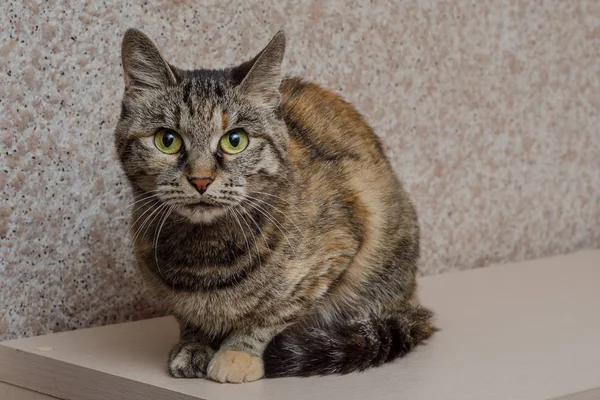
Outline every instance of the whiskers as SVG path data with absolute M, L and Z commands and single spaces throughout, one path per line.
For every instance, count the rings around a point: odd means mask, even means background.
M 238 218 L 242 219 L 244 223 L 248 229 L 249 233 L 253 235 L 253 238 L 256 250 L 256 255 L 258 259 L 259 267 L 262 266 L 261 261 L 260 255 L 260 251 L 258 245 L 258 239 L 256 235 L 250 227 L 242 213 L 234 208 L 229 208 L 230 212 L 231 210 L 235 216 L 234 221 L 236 221 L 244 237 L 248 254 L 252 260 L 252 254 L 250 250 L 250 246 L 246 235 L 244 229 L 241 224 Z M 259 234 L 262 235 L 262 232 L 258 226 Z
M 153 244 L 155 261 L 156 266 L 159 273 L 163 279 L 164 280 L 165 278 L 161 271 L 158 259 L 157 251 L 160 235 L 162 228 L 172 212 L 173 212 L 174 208 L 174 206 L 169 206 L 162 219 L 162 223 L 159 219 L 158 229 L 156 231 L 154 242 Z
M 107 200 L 110 196 L 114 195 L 117 197 L 122 195 L 126 188 L 121 186 L 108 191 L 100 196 L 91 203 L 88 207 L 81 211 L 75 221 L 76 228 L 82 227 L 85 222 L 92 216 L 98 212 L 103 202 Z
M 151 200 L 148 207 L 135 221 L 130 228 L 130 231 L 135 228 L 136 229 L 131 240 L 131 244 L 135 244 L 139 237 L 147 237 L 148 233 L 152 226 L 154 226 L 154 234 L 151 242 L 156 266 L 158 272 L 163 279 L 165 278 L 161 270 L 158 258 L 158 249 L 160 234 L 166 222 L 174 210 L 176 206 L 166 203 L 155 202 L 153 205 Z M 141 220 L 141 223 L 137 223 Z
M 161 233 L 169 218 L 174 219 L 173 214 L 178 204 L 184 204 L 185 199 L 182 191 L 169 187 L 163 186 L 140 194 L 134 194 L 131 202 L 116 210 L 111 210 L 112 217 L 107 220 L 109 226 L 117 221 L 122 221 L 131 218 L 131 214 L 138 216 L 134 221 L 132 218 L 126 234 L 129 244 L 134 245 L 140 236 L 145 237 L 154 225 L 154 229 L 151 243 L 157 270 L 161 277 L 165 278 L 159 264 L 158 249 Z M 89 207 L 81 212 L 76 222 L 80 226 L 90 220 L 89 216 L 97 213 L 109 197 L 122 198 L 129 189 L 125 187 L 117 187 L 99 196 Z
M 284 202 L 297 211 L 301 214 L 303 221 L 309 221 L 309 220 L 305 212 L 292 203 L 278 196 L 270 194 L 265 192 L 255 191 L 254 193 L 263 195 L 270 196 Z M 292 223 L 305 240 L 307 240 L 303 233 L 294 221 L 285 213 L 273 204 L 263 200 L 257 198 L 251 197 L 246 195 L 248 198 L 259 201 L 274 208 L 277 211 L 283 215 L 288 221 Z
M 138 207 L 132 210 L 134 212 L 145 206 L 149 204 L 153 201 L 157 201 L 159 194 L 157 191 L 151 191 L 138 196 L 140 197 L 128 205 L 120 209 L 117 213 L 118 217 L 117 217 L 112 220 L 120 220 L 131 217 L 129 215 L 124 212 L 137 205 Z
M 270 208 L 279 213 L 293 225 L 303 239 L 306 240 L 306 237 L 298 225 L 283 211 L 270 202 L 263 200 L 259 198 L 247 195 L 238 194 L 238 199 L 246 203 L 251 209 L 255 210 L 274 225 L 281 233 L 287 242 L 289 247 L 296 257 L 296 248 L 298 247 L 298 243 L 293 243 L 289 240 L 295 236 L 296 236 L 286 228 L 282 222 L 270 212 Z M 250 213 L 246 214 L 256 226 L 258 231 L 262 234 L 262 229 L 254 219 Z M 236 214 L 243 218 L 244 218 L 244 214 L 234 208 L 231 208 Z M 250 232 L 253 233 L 248 224 L 246 223 Z
M 107 208 L 107 205 L 120 199 L 130 190 L 126 187 L 120 186 L 103 194 L 93 201 L 90 206 L 80 212 L 75 221 L 75 225 L 79 230 L 92 229 L 92 223 L 98 220 L 93 216 L 97 216 L 102 212 L 109 217 L 103 219 L 109 229 L 115 228 L 115 222 L 130 218 L 130 214 L 125 212 L 132 208 L 136 211 L 145 206 L 147 206 L 158 199 L 159 191 L 155 190 L 149 191 L 138 195 L 134 195 L 133 201 L 125 206 L 116 210 Z M 111 202 L 107 200 L 112 196 Z

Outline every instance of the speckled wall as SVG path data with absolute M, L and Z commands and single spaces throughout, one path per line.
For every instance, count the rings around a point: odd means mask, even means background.
M 122 32 L 128 27 L 138 27 L 154 38 L 169 60 L 182 67 L 231 65 L 253 55 L 282 27 L 289 35 L 285 71 L 315 80 L 339 92 L 358 106 L 375 128 L 420 211 L 423 236 L 422 272 L 427 274 L 550 255 L 600 245 L 600 0 L 513 1 L 363 1 L 359 2 L 327 1 L 179 1 L 154 2 L 4 1 L 0 6 L 0 152 L 0 338 L 10 338 L 136 319 L 158 314 L 136 274 L 127 233 L 130 197 L 114 155 L 112 137 L 123 87 L 119 53 Z

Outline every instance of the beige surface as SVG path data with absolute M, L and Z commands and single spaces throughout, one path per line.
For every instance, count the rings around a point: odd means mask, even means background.
M 551 400 L 596 400 L 600 399 L 600 391 L 597 387 L 596 389 L 591 389 L 563 396 L 557 397 Z
M 280 27 L 288 33 L 288 50 L 283 70 L 320 82 L 351 100 L 373 125 L 417 205 L 423 228 L 422 272 L 427 274 L 571 252 L 583 248 L 600 248 L 600 0 L 520 0 L 368 1 L 190 0 L 142 2 L 138 1 L 0 1 L 0 296 L 0 338 L 11 338 L 157 316 L 135 273 L 127 232 L 127 205 L 131 201 L 114 155 L 112 137 L 123 87 L 119 57 L 121 34 L 128 27 L 138 27 L 153 37 L 171 62 L 184 67 L 227 66 L 255 54 Z
M 431 342 L 398 362 L 360 374 L 306 379 L 276 379 L 241 385 L 223 385 L 201 380 L 179 380 L 168 377 L 165 367 L 166 354 L 177 337 L 176 323 L 169 317 L 5 342 L 0 344 L 0 380 L 61 397 L 94 400 L 102 398 L 160 399 L 167 395 L 189 400 L 191 396 L 204 399 L 293 399 L 322 398 L 352 400 L 365 398 L 427 400 L 493 400 L 498 399 L 525 400 L 558 398 L 571 399 L 600 397 L 600 348 L 597 344 L 600 336 L 600 289 L 600 250 L 535 261 L 430 277 L 421 279 L 423 302 L 436 311 L 438 324 L 442 329 Z M 52 351 L 39 352 L 39 346 L 52 347 Z
M 58 398 L 49 396 L 15 386 L 0 382 L 0 399 L 5 400 L 55 400 Z

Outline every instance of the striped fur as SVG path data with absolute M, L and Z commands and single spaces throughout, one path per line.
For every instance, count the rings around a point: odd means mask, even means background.
M 430 323 L 432 313 L 423 307 L 407 305 L 386 316 L 374 316 L 368 319 L 336 321 L 324 327 L 299 324 L 277 335 L 268 346 L 263 356 L 265 364 L 265 376 L 270 377 L 322 375 L 360 371 L 383 364 L 405 355 L 417 345 L 430 337 L 435 330 Z
M 169 370 L 174 377 L 208 377 L 219 382 L 245 382 L 267 376 L 306 375 L 349 372 L 375 366 L 401 356 L 432 334 L 431 313 L 417 303 L 415 278 L 419 249 L 419 229 L 415 210 L 386 159 L 378 139 L 357 111 L 337 95 L 296 78 L 280 78 L 285 41 L 283 33 L 277 34 L 268 46 L 251 61 L 230 69 L 183 71 L 167 63 L 149 39 L 139 31 L 128 30 L 123 41 L 123 62 L 126 87 L 114 144 L 137 201 L 133 209 L 134 246 L 140 270 L 154 293 L 177 318 L 181 326 L 181 342 L 169 355 Z M 233 156 L 219 152 L 219 139 L 232 128 L 243 128 L 251 138 L 245 151 Z M 184 140 L 182 151 L 171 156 L 154 148 L 153 135 L 163 127 L 177 131 Z M 205 193 L 200 194 L 187 180 L 199 176 L 215 177 Z

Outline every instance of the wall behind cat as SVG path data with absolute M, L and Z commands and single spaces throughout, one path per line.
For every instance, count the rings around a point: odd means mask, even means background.
M 0 340 L 154 316 L 161 312 L 147 295 L 135 269 L 128 235 L 130 194 L 116 161 L 112 143 L 123 85 L 119 50 L 123 31 L 130 26 L 140 28 L 154 39 L 168 60 L 182 67 L 221 67 L 240 62 L 262 48 L 275 31 L 284 27 L 289 38 L 284 71 L 316 81 L 342 94 L 359 108 L 376 130 L 420 213 L 423 238 L 422 274 L 429 274 L 537 257 L 600 246 L 600 96 L 600 4 L 594 0 L 544 3 L 491 1 L 483 3 L 460 0 L 450 2 L 326 1 L 178 1 L 144 3 L 100 2 L 4 2 L 0 7 L 1 36 L 0 111 Z

